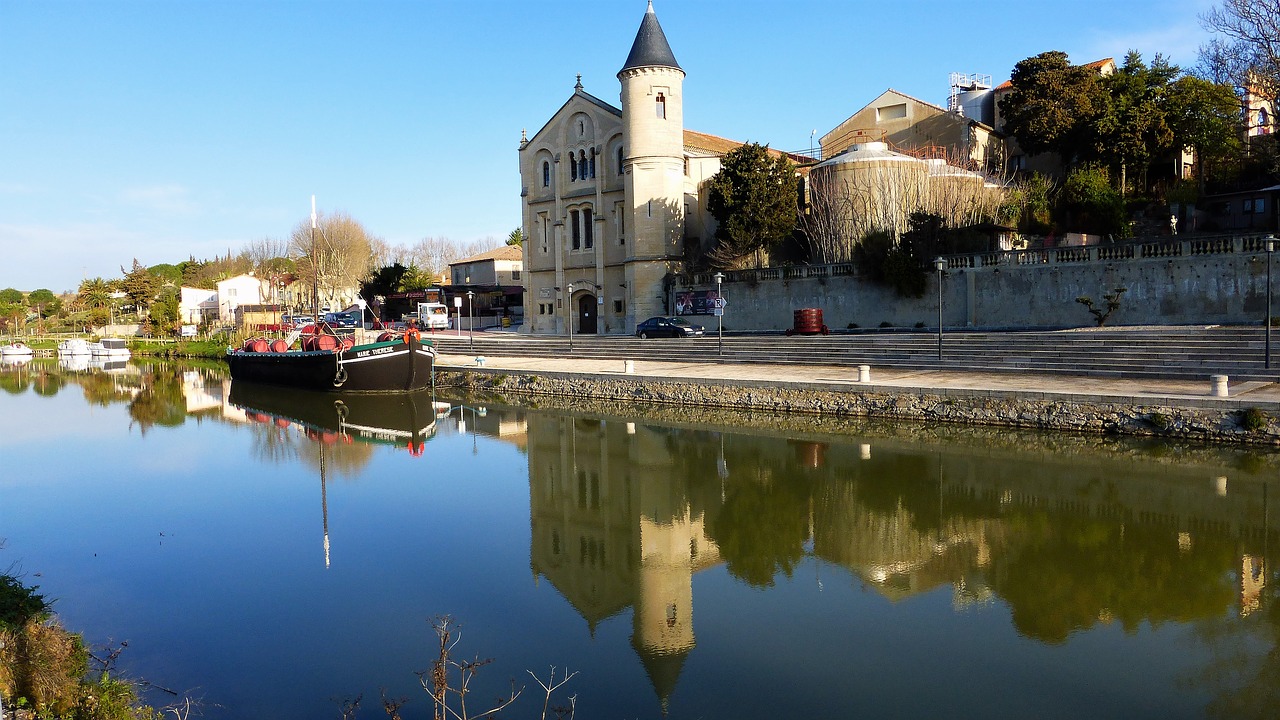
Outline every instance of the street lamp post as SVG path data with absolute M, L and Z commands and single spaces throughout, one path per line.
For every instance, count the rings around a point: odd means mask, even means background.
M 1275 235 L 1268 235 L 1264 240 L 1266 255 L 1267 270 L 1266 277 L 1266 315 L 1264 320 L 1265 332 L 1265 344 L 1264 367 L 1270 370 L 1271 342 L 1272 292 L 1271 278 L 1272 272 L 1272 256 L 1275 245 Z
M 938 312 L 937 353 L 939 362 L 943 359 L 943 310 L 942 306 L 943 294 L 943 271 L 945 266 L 945 262 L 942 257 L 937 257 L 934 262 L 934 267 L 937 273 L 938 287 L 938 300 L 937 304 Z
M 716 306 L 714 310 L 717 317 L 718 325 L 718 355 L 723 355 L 723 308 L 721 305 L 722 296 L 721 291 L 721 286 L 725 276 L 722 272 L 716 272 L 713 277 L 716 283 Z
M 565 299 L 566 311 L 566 327 L 568 335 L 568 344 L 570 352 L 573 347 L 572 309 L 573 283 L 567 283 L 567 291 Z
M 473 304 L 474 291 L 468 290 L 466 294 L 468 301 L 469 331 L 469 346 L 471 351 L 474 351 L 474 302 Z

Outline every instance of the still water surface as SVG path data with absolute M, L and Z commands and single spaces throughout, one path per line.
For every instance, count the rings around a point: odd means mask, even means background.
M 213 718 L 337 718 L 339 700 L 363 697 L 359 718 L 383 717 L 378 692 L 409 698 L 405 718 L 429 718 L 431 706 L 416 677 L 434 658 L 429 619 L 446 613 L 462 624 L 462 655 L 494 659 L 479 675 L 473 700 L 501 693 L 510 679 L 534 687 L 526 671 L 580 670 L 569 687 L 581 718 L 971 717 L 1272 717 L 1280 702 L 1280 573 L 1276 573 L 1276 457 L 1265 453 L 923 426 L 562 404 L 522 408 L 493 399 L 430 397 L 349 405 L 231 385 L 219 368 L 150 364 L 119 369 L 60 369 L 55 360 L 0 368 L 0 567 L 14 567 L 54 599 L 62 622 L 94 644 L 128 641 L 122 664 L 129 674 L 203 699 Z M 507 717 L 536 717 L 542 701 L 528 693 Z

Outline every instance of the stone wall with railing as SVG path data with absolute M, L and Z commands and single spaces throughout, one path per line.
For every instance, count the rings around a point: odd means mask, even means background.
M 1109 318 L 1109 325 L 1212 324 L 1260 324 L 1266 312 L 1268 258 L 1264 234 L 1229 235 L 1203 235 L 1099 245 L 1062 247 L 943 256 L 945 270 L 941 278 L 943 322 L 948 327 L 1003 328 L 1056 328 L 1094 325 L 1091 315 L 1075 298 L 1086 296 L 1101 304 L 1102 295 L 1124 286 L 1121 307 Z M 726 330 L 781 330 L 791 327 L 795 309 L 816 307 L 824 310 L 824 322 L 834 330 L 851 326 L 937 327 L 939 279 L 933 272 L 922 298 L 906 298 L 866 280 L 852 263 L 726 271 L 721 290 L 728 303 L 723 320 Z M 716 289 L 713 273 L 701 273 L 676 281 L 671 291 Z M 1274 268 L 1276 288 L 1280 290 L 1280 268 Z M 1280 302 L 1272 312 L 1280 314 Z

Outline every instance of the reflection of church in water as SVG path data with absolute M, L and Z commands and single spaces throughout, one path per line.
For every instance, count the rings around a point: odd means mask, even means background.
M 693 576 L 721 565 L 739 581 L 765 588 L 805 564 L 829 584 L 847 578 L 892 602 L 949 589 L 955 609 L 995 601 L 1008 606 L 1019 634 L 1050 644 L 1099 624 L 1120 623 L 1128 630 L 1141 622 L 1216 616 L 1232 607 L 1243 617 L 1266 604 L 1268 569 L 1261 555 L 1270 534 L 1265 484 L 1205 476 L 1201 467 L 1070 456 L 1041 458 L 1035 476 L 1026 475 L 1026 455 L 949 444 L 945 449 L 916 441 L 879 439 L 874 443 L 807 440 L 773 434 L 723 434 L 705 429 L 541 413 L 528 416 L 532 572 L 550 582 L 583 618 L 592 633 L 604 621 L 632 609 L 632 644 L 664 708 L 674 692 L 687 658 L 695 648 Z
M 600 622 L 634 606 L 632 644 L 663 704 L 673 692 L 687 654 L 694 648 L 692 581 L 694 573 L 720 563 L 718 550 L 707 534 L 706 519 L 686 492 L 685 474 L 668 445 L 669 435 L 633 425 L 561 416 L 530 424 L 531 564 L 535 575 L 547 577 L 584 618 L 593 633 Z

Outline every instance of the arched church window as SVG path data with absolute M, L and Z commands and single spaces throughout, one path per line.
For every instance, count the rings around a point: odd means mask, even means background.
M 580 150 L 579 153 L 579 172 L 582 179 L 587 179 L 588 175 L 588 165 L 586 153 Z
M 542 181 L 543 187 L 549 187 L 550 181 L 550 165 L 548 161 L 544 161 L 542 165 Z
M 666 119 L 666 102 L 665 97 L 662 93 L 658 93 L 656 97 L 656 116 L 661 119 Z
M 596 177 L 596 153 L 594 147 L 591 147 L 590 153 L 588 161 L 589 165 L 589 172 L 588 176 L 593 179 Z
M 617 149 L 617 174 L 622 175 L 624 171 L 624 153 L 623 148 L 620 144 Z
M 584 228 L 584 245 L 585 249 L 592 249 L 594 244 L 593 229 L 593 224 L 592 210 L 588 208 L 581 211 Z
M 569 153 L 571 165 L 571 181 L 576 181 L 578 177 L 578 166 L 577 162 L 576 155 L 571 152 Z

